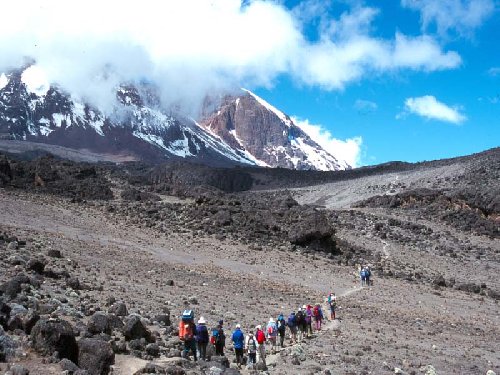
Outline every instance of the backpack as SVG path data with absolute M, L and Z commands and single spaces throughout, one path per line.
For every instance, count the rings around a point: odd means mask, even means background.
M 319 306 L 315 306 L 313 310 L 313 313 L 314 317 L 319 317 L 320 315 L 320 313 Z
M 296 319 L 297 325 L 302 325 L 304 321 L 304 316 L 302 311 L 299 311 L 296 315 Z
M 262 330 L 258 330 L 256 334 L 256 338 L 258 343 L 261 344 L 263 344 L 265 341 L 265 336 L 263 331 Z
M 361 275 L 362 278 L 365 278 L 366 276 L 366 271 L 364 270 L 362 270 L 360 275 Z
M 188 322 L 193 320 L 194 318 L 194 312 L 191 310 L 184 310 L 182 314 L 182 321 L 184 322 Z
M 295 327 L 296 325 L 296 316 L 294 315 L 290 315 L 288 318 L 288 326 L 291 327 Z
M 216 338 L 215 343 L 218 345 L 224 345 L 225 343 L 225 336 L 224 331 L 221 327 Z
M 279 321 L 278 319 L 278 331 L 280 332 L 284 332 L 286 328 L 286 324 L 284 319 L 280 319 Z
M 248 343 L 248 349 L 249 353 L 255 353 L 257 351 L 257 347 L 254 338 L 249 338 Z
M 277 329 L 275 324 L 269 324 L 267 328 L 267 330 L 268 336 L 273 337 L 276 335 L 276 331 Z
M 182 334 L 180 330 L 179 332 L 179 336 L 181 340 L 188 341 L 193 339 L 194 338 L 194 334 L 193 325 L 194 324 L 181 322 L 181 325 L 183 325 Z

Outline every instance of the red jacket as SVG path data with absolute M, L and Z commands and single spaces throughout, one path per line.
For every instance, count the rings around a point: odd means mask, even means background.
M 263 331 L 261 330 L 257 330 L 256 335 L 256 339 L 259 345 L 263 344 L 265 341 L 265 335 Z

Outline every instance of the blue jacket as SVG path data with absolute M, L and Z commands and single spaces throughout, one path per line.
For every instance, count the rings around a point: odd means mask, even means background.
M 209 341 L 209 337 L 208 328 L 204 325 L 199 324 L 196 328 L 196 341 L 200 343 L 208 343 Z
M 233 332 L 232 337 L 233 345 L 235 349 L 243 349 L 244 347 L 244 335 L 240 328 L 238 328 Z

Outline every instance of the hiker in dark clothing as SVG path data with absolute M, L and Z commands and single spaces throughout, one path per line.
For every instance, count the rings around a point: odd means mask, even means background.
M 223 356 L 224 354 L 225 340 L 225 335 L 223 327 L 223 320 L 220 320 L 215 328 L 212 329 L 212 333 L 211 342 L 215 347 L 215 352 L 217 356 Z
M 206 360 L 206 351 L 209 340 L 209 335 L 208 331 L 204 317 L 200 317 L 198 324 L 196 328 L 196 341 L 201 360 Z
M 284 348 L 284 343 L 286 331 L 286 322 L 284 317 L 283 314 L 280 314 L 277 319 L 277 326 L 278 332 L 280 339 L 280 347 Z

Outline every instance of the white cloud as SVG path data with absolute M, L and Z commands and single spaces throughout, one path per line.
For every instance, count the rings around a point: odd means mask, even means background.
M 377 110 L 379 108 L 378 107 L 377 103 L 370 101 L 361 99 L 357 99 L 354 104 L 354 108 L 361 114 L 368 114 L 373 112 Z
M 470 36 L 476 28 L 480 27 L 485 20 L 494 13 L 495 7 L 494 0 L 401 0 L 402 5 L 411 9 L 420 11 L 421 15 L 421 22 L 423 30 L 428 30 L 431 25 L 435 25 L 437 32 L 443 36 L 447 35 L 451 30 L 463 36 Z
M 18 0 L 2 3 L 2 14 L 7 14 L 0 23 L 0 73 L 11 67 L 18 67 L 26 57 L 33 57 L 46 72 L 50 83 L 56 83 L 76 95 L 103 106 L 112 107 L 114 102 L 114 89 L 119 83 L 147 80 L 158 85 L 165 105 L 178 104 L 189 110 L 195 110 L 208 92 L 224 91 L 240 87 L 270 86 L 281 74 L 289 75 L 295 82 L 331 90 L 341 89 L 350 83 L 370 76 L 403 69 L 429 71 L 455 68 L 461 64 L 461 58 L 455 51 L 444 51 L 435 40 L 428 36 L 408 36 L 398 33 L 392 38 L 384 39 L 373 35 L 371 25 L 380 10 L 357 5 L 334 20 L 323 17 L 318 29 L 319 38 L 315 41 L 308 40 L 304 32 L 305 20 L 278 2 L 258 0 L 249 1 L 231 0 L 200 1 L 196 0 L 144 0 L 140 2 L 131 0 L 85 1 L 47 0 L 42 2 L 31 0 Z
M 331 133 L 321 125 L 312 124 L 306 119 L 303 120 L 295 117 L 291 117 L 295 124 L 311 137 L 311 139 L 320 145 L 324 149 L 340 161 L 344 161 L 352 167 L 356 167 L 360 166 L 361 148 L 363 140 L 361 136 L 350 138 L 343 140 L 335 138 Z
M 428 95 L 423 97 L 407 98 L 405 101 L 405 109 L 408 113 L 412 113 L 426 118 L 431 119 L 458 124 L 463 122 L 467 119 L 466 116 L 459 112 L 459 108 L 455 107 L 451 107 L 439 101 L 433 96 Z

